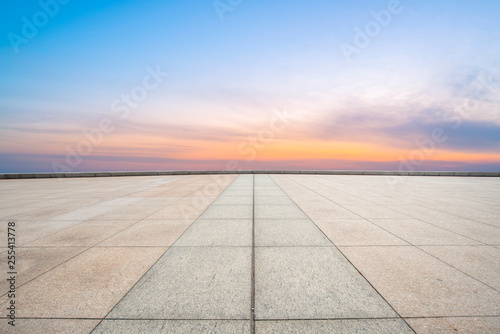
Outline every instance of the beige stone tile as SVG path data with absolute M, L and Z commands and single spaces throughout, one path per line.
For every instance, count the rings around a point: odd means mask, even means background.
M 251 247 L 171 247 L 165 254 L 119 303 L 113 309 L 107 318 L 136 319 L 242 319 L 250 319 L 251 279 Z
M 465 316 L 472 316 L 500 314 L 500 293 L 455 269 L 417 248 L 412 246 L 379 246 L 377 247 L 339 247 L 342 251 L 354 265 L 396 310 L 402 317 Z
M 160 210 L 153 214 L 147 217 L 146 219 L 161 220 L 186 220 L 197 219 L 206 208 L 205 206 L 178 206 L 172 205 Z
M 414 245 L 479 245 L 480 243 L 471 239 L 419 220 L 407 218 L 409 219 L 368 219 L 372 222 L 382 228 L 396 235 L 402 239 Z
M 396 313 L 392 309 L 356 270 L 335 247 L 256 247 L 255 252 L 255 319 L 313 319 L 356 318 L 395 317 Z
M 448 213 L 438 210 L 433 209 L 419 205 L 414 201 L 413 203 L 403 204 L 405 205 L 392 206 L 391 208 L 396 211 L 403 213 L 408 216 L 412 218 L 419 219 L 426 221 L 438 219 L 454 219 L 459 218 L 451 213 Z
M 194 220 L 143 220 L 124 230 L 99 244 L 99 246 L 170 246 L 183 234 L 186 229 L 190 227 Z
M 16 286 L 18 287 L 64 262 L 87 249 L 86 247 L 38 247 L 36 248 L 16 248 L 15 251 L 17 277 Z M 9 284 L 4 278 L 0 282 L 0 290 L 2 295 L 7 292 Z M 7 268 L 7 254 L 6 254 L 0 258 L 0 268 Z
M 197 188 L 192 188 L 194 189 L 174 189 L 164 190 L 154 195 L 154 197 L 183 197 L 193 193 Z
M 339 246 L 350 245 L 408 245 L 408 243 L 396 236 L 386 231 L 366 220 L 361 218 L 353 219 L 321 219 L 317 218 L 313 220 L 316 224 L 334 244 Z
M 494 247 L 488 246 L 426 246 L 421 248 L 425 251 L 445 262 L 477 279 L 482 282 L 500 291 L 500 250 Z
M 433 224 L 449 230 L 460 234 L 465 235 L 475 240 L 491 245 L 500 245 L 500 228 L 493 226 L 481 223 L 471 220 L 460 218 L 453 219 L 438 219 L 428 220 Z
M 2 220 L 17 220 L 22 216 L 27 216 L 30 211 L 36 211 L 37 209 L 38 208 L 27 206 L 16 206 L 12 207 L 8 207 L 2 208 L 0 210 L 0 216 Z M 51 209 L 49 214 L 55 212 L 55 210 Z
M 359 216 L 346 209 L 345 209 L 340 206 L 333 203 L 327 205 L 315 204 L 304 204 L 299 206 L 311 219 L 322 218 L 332 219 L 335 218 L 360 218 Z
M 95 245 L 137 222 L 137 220 L 100 220 L 96 219 L 73 226 L 26 244 L 27 247 L 46 246 L 91 246 Z
M 152 207 L 160 209 L 165 207 L 183 198 L 184 197 L 147 197 L 143 198 L 141 197 L 139 201 L 136 202 L 132 205 L 128 206 L 128 208 L 134 207 L 135 208 Z
M 124 219 L 132 219 L 139 220 L 143 219 L 160 210 L 163 207 L 147 206 L 139 206 L 135 205 L 133 206 L 129 206 L 112 211 L 96 217 L 96 219 L 106 220 L 111 219 L 109 220 Z
M 250 333 L 250 320 L 118 320 L 103 320 L 92 334 L 124 333 L 131 334 L 141 334 L 145 333 L 152 334 L 163 334 L 161 333 L 175 334 L 196 333 L 245 334 Z
M 499 227 L 500 229 L 500 218 L 488 218 L 474 217 L 470 219 L 478 222 L 492 226 Z
M 438 318 L 417 318 L 405 319 L 408 324 L 419 334 L 441 334 L 464 333 L 470 334 L 479 333 L 500 333 L 500 317 L 496 316 L 497 317 L 464 317 L 460 318 L 456 317 Z
M 171 206 L 187 206 L 202 207 L 206 208 L 207 207 L 214 201 L 216 197 L 212 196 L 187 196 L 176 201 L 175 203 L 171 204 Z
M 76 257 L 17 289 L 17 293 L 18 317 L 43 318 L 95 318 L 104 317 L 111 309 L 168 248 L 140 247 L 116 247 L 102 248 L 98 247 L 84 252 Z M 7 304 L 7 297 L 3 296 L 0 300 L 1 305 Z
M 16 246 L 23 246 L 31 242 L 47 236 L 57 232 L 79 224 L 84 221 L 78 220 L 72 221 L 17 221 L 15 228 Z M 1 238 L 0 245 L 7 247 L 7 238 Z M 4 233 L 8 232 L 6 229 Z
M 200 219 L 193 223 L 190 227 L 174 245 L 175 246 L 243 246 L 252 247 L 252 219 L 232 219 L 204 220 Z
M 13 218 L 20 220 L 46 220 L 55 219 L 61 216 L 62 217 L 67 215 L 71 212 L 79 209 L 82 205 L 74 205 L 72 206 L 48 206 L 33 208 L 28 207 L 26 209 L 25 207 L 26 213 L 20 213 L 10 216 Z M 64 218 L 60 220 L 70 220 L 70 218 Z M 80 219 L 79 217 L 74 219 Z
M 10 326 L 6 328 L 6 333 L 27 334 L 45 334 L 49 333 L 54 334 L 65 334 L 69 333 L 74 334 L 87 334 L 91 332 L 99 322 L 101 320 L 77 319 L 17 319 L 15 327 Z M 0 330 L 1 328 L 2 324 L 0 324 Z
M 115 211 L 121 208 L 118 206 L 112 206 L 92 205 L 94 206 L 81 207 L 63 214 L 58 215 L 51 218 L 51 220 L 87 220 L 94 219 L 98 217 Z
M 408 218 L 408 216 L 400 212 L 395 211 L 385 207 L 367 202 L 368 203 L 356 204 L 345 204 L 341 206 L 364 218 L 370 219 L 371 218 L 403 219 Z
M 290 320 L 268 321 L 256 321 L 256 333 L 263 334 L 274 334 L 289 333 L 300 334 L 304 333 L 325 334 L 360 334 L 364 333 L 383 334 L 409 334 L 413 332 L 403 319 L 391 318 L 393 319 L 350 319 L 328 320 Z

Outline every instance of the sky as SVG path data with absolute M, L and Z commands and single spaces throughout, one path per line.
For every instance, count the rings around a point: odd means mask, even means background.
M 3 2 L 0 8 L 0 172 L 66 172 L 87 171 L 285 169 L 292 170 L 401 170 L 500 171 L 500 0 L 395 0 L 385 1 L 281 0 L 100 1 L 42 0 Z

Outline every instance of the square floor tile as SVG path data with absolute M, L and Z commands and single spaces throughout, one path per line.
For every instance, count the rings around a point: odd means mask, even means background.
M 344 257 L 339 251 L 332 247 L 260 247 L 255 249 L 255 287 L 256 291 L 255 310 L 257 319 L 306 319 L 349 318 L 388 317 L 397 315 L 392 309 Z
M 455 269 L 417 248 L 410 246 L 380 246 L 378 247 L 340 247 L 341 251 L 345 254 L 354 265 L 396 310 L 402 317 L 468 316 L 500 314 L 500 293 Z
M 251 269 L 251 247 L 172 247 L 120 302 L 109 314 L 108 318 L 160 319 L 250 319 Z
M 44 318 L 89 318 L 104 317 L 111 309 L 166 250 L 165 248 L 139 247 L 135 248 L 111 247 L 109 248 L 92 248 L 17 289 L 18 295 L 16 302 L 18 306 L 17 317 Z M 6 304 L 7 300 L 5 296 L 0 299 L 1 304 Z

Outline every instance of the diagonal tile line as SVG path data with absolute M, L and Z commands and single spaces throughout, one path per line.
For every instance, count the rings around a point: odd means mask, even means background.
M 251 258 L 252 256 L 251 263 L 251 334 L 255 334 L 255 175 L 252 175 L 252 251 Z
M 133 318 L 102 318 L 98 317 L 94 318 L 90 317 L 16 317 L 16 319 L 37 320 L 103 320 L 118 321 L 122 320 L 127 321 L 135 321 L 139 320 L 150 321 L 161 321 L 165 320 L 186 321 L 249 321 L 245 318 L 237 319 L 239 318 L 220 318 L 216 319 L 210 318 L 184 318 L 180 319 L 176 318 L 139 318 L 141 319 Z M 325 320 L 331 321 L 342 320 L 374 320 L 395 319 L 399 320 L 401 317 L 366 317 L 350 318 L 346 317 L 332 318 L 282 318 L 256 319 L 255 322 L 278 321 L 307 321 L 316 320 L 320 321 Z M 438 316 L 406 316 L 405 319 L 437 319 L 460 318 L 500 318 L 500 315 L 451 315 L 447 316 L 445 315 L 441 316 L 437 315 Z M 7 317 L 3 316 L 0 319 L 8 319 Z
M 132 286 L 120 299 L 110 310 L 93 329 L 90 333 L 94 332 L 96 329 L 106 318 L 113 310 L 135 287 L 143 278 L 143 277 L 147 275 L 158 262 L 167 254 L 171 247 L 168 247 L 166 251 L 160 256 L 158 258 L 150 267 Z M 214 201 L 233 183 L 237 178 L 236 176 L 231 182 L 227 184 L 225 188 L 214 200 Z M 186 197 L 195 192 L 199 189 L 205 186 L 206 185 L 204 185 L 185 196 Z M 176 239 L 179 240 L 184 234 L 189 228 L 188 228 Z M 200 213 L 199 217 L 211 206 L 209 205 L 204 211 Z M 194 225 L 192 224 L 191 223 L 190 227 Z
M 276 181 L 274 176 L 270 176 L 270 177 L 280 189 L 286 193 L 295 204 L 314 224 L 320 231 L 333 245 L 340 253 L 343 257 L 358 273 L 384 301 L 398 316 L 399 318 L 403 320 L 410 329 L 415 333 L 417 333 L 415 331 L 406 321 L 394 308 L 384 297 L 371 283 L 360 271 L 345 255 L 326 235 L 302 209 L 288 194 Z
M 32 243 L 42 239 L 60 232 L 76 226 L 79 226 L 92 220 L 98 219 L 100 217 L 98 216 L 91 218 L 82 220 L 81 222 L 53 232 L 39 238 L 30 241 L 26 244 L 22 246 L 27 246 Z M 130 192 L 123 196 L 117 198 L 127 198 L 125 197 L 135 192 Z M 90 207 L 90 204 L 87 204 L 83 206 L 78 208 L 78 209 Z M 153 186 L 148 188 L 146 189 L 152 189 L 159 186 Z M 169 183 L 174 183 L 178 181 L 180 181 L 180 179 L 174 181 Z M 115 209 L 118 210 L 124 207 L 122 207 Z M 66 220 L 69 221 L 73 221 L 71 220 Z M 185 179 L 187 178 L 182 178 Z M 89 246 L 92 247 L 94 246 Z
M 453 233 L 480 243 L 485 245 L 489 245 L 489 244 L 473 238 L 467 235 L 462 234 L 432 223 L 422 219 L 411 216 L 408 216 L 408 218 L 412 218 L 447 231 Z M 439 209 L 431 208 L 425 205 L 425 202 L 422 202 L 420 205 L 429 209 L 432 209 L 437 211 L 455 216 L 455 217 L 470 220 L 486 225 L 499 228 L 498 226 L 493 225 L 462 216 L 440 210 Z M 392 211 L 406 215 L 405 210 L 398 210 L 391 207 L 386 206 L 382 205 L 381 206 Z M 351 195 L 361 199 L 366 200 L 372 203 L 377 204 L 369 199 L 365 199 L 359 196 L 360 195 L 350 194 Z M 380 196 L 386 197 L 391 199 L 395 199 L 387 195 L 380 194 Z M 327 184 L 325 186 L 332 189 L 336 189 L 335 188 Z M 309 189 L 317 194 L 323 196 L 316 191 L 312 189 L 308 188 Z M 313 180 L 314 183 L 319 184 L 319 181 Z M 296 181 L 293 181 L 301 185 L 301 186 L 306 187 Z M 341 204 L 334 202 L 334 203 L 343 207 Z
M 139 220 L 131 225 L 115 233 L 109 237 L 101 241 L 94 245 L 88 246 L 69 246 L 72 247 L 81 247 L 85 249 L 64 261 L 58 264 L 44 272 L 38 275 L 18 286 L 17 289 L 27 284 L 45 274 L 59 267 L 80 255 L 89 250 L 95 247 L 103 247 L 98 245 L 119 233 L 120 233 L 129 228 L 135 225 L 145 219 L 145 218 Z M 29 242 L 27 245 L 28 247 L 22 247 L 25 248 L 42 248 L 37 246 L 29 247 L 28 244 L 33 242 L 44 238 L 59 232 L 70 228 L 74 226 L 77 226 L 96 218 L 91 218 L 80 223 L 60 230 L 53 233 L 37 239 Z M 181 198 L 170 204 L 172 204 L 185 197 L 189 196 L 189 194 Z M 60 247 L 58 246 L 44 246 L 49 248 L 52 247 Z M 6 296 L 7 292 L 0 296 L 1 297 Z M 151 215 L 155 213 L 162 209 L 159 209 L 151 214 Z M 191 194 L 198 190 L 194 190 Z M 107 247 L 113 247 L 112 245 Z M 149 214 L 146 218 L 150 216 Z
M 425 253 L 429 255 L 435 259 L 456 270 L 471 278 L 476 281 L 498 292 L 500 292 L 499 290 L 480 280 L 468 273 L 439 258 L 422 248 L 426 245 L 418 245 L 414 244 L 407 240 L 395 234 L 381 226 L 372 221 L 374 219 L 369 219 L 365 218 L 351 210 L 345 207 L 340 204 L 334 202 L 330 199 L 308 187 L 302 184 L 297 181 L 291 180 L 294 182 L 314 192 L 318 195 L 338 205 L 354 214 L 378 227 L 387 232 L 404 241 L 410 245 L 401 245 L 408 247 L 414 247 Z M 437 227 L 455 234 L 462 235 L 448 230 L 427 222 L 417 218 L 411 218 L 417 220 L 418 220 L 430 225 Z M 472 240 L 482 243 L 481 245 L 476 245 L 474 246 L 487 247 L 492 247 L 489 245 L 481 242 L 471 238 L 467 237 Z M 431 245 L 434 246 L 439 246 L 437 245 Z M 458 246 L 463 246 L 462 244 Z

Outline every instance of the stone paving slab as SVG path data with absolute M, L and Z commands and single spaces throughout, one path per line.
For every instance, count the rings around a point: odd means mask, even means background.
M 180 334 L 189 333 L 200 333 L 241 334 L 250 332 L 250 320 L 173 320 L 105 320 L 91 333 L 95 334 L 118 333 L 139 334 L 148 333 L 152 334 L 169 333 L 176 333 Z
M 243 246 L 252 247 L 252 219 L 228 219 L 210 220 L 200 219 L 193 224 L 190 229 L 186 231 L 183 235 L 175 244 L 175 246 Z
M 255 210 L 255 219 L 276 219 L 280 218 L 291 219 L 308 218 L 301 209 L 300 209 L 294 204 L 287 205 L 258 205 Z
M 252 212 L 253 210 L 252 205 L 211 205 L 200 217 L 200 219 L 209 219 L 207 220 L 216 219 L 245 219 L 252 218 Z
M 137 284 L 115 307 L 108 316 L 109 318 L 144 319 L 250 319 L 250 281 L 251 247 L 171 247 L 167 253 L 157 262 Z
M 497 317 L 458 317 L 436 318 L 414 318 L 406 319 L 406 321 L 417 333 L 422 334 L 449 333 L 498 333 L 500 328 L 500 317 L 496 316 Z
M 339 251 L 332 247 L 260 247 L 255 250 L 256 272 L 256 319 L 317 319 L 385 317 L 393 317 L 397 314 L 348 262 Z
M 52 234 L 85 222 L 81 220 L 67 221 L 38 220 L 28 221 L 30 220 L 21 220 L 13 219 L 15 220 L 18 232 L 16 236 L 16 246 L 24 246 L 29 243 L 39 240 Z M 7 248 L 7 238 L 2 238 L 0 245 Z M 3 231 L 7 231 L 7 225 L 3 223 Z M 3 221 L 11 221 L 9 219 Z
M 100 246 L 170 246 L 190 227 L 194 220 L 142 220 L 124 229 L 98 244 Z
M 110 310 L 164 252 L 166 248 L 141 247 L 143 248 L 93 248 L 88 250 L 20 287 L 17 290 L 19 298 L 17 300 L 19 317 L 40 318 L 103 318 Z M 3 295 L 0 299 L 0 305 L 6 305 L 8 300 L 7 295 Z
M 0 218 L 16 220 L 19 272 L 16 290 L 17 320 L 16 333 L 76 333 L 107 332 L 319 333 L 395 333 L 500 332 L 500 310 L 498 254 L 500 247 L 500 179 L 489 177 L 454 177 L 452 173 L 409 173 L 405 176 L 343 171 L 336 174 L 302 170 L 301 174 L 237 172 L 239 174 L 167 173 L 131 173 L 124 172 L 108 178 L 111 173 L 69 175 L 61 179 L 39 178 L 0 181 Z M 6 238 L 2 238 L 0 265 L 6 266 Z M 3 313 L 0 317 L 0 332 L 12 332 Z M 0 224 L 0 233 L 7 233 L 7 224 Z M 7 305 L 8 297 L 3 293 L 0 304 Z
M 500 250 L 494 247 L 488 246 L 425 246 L 420 248 L 435 257 L 473 277 L 483 283 L 484 283 L 500 292 Z
M 330 241 L 314 224 L 310 219 L 293 219 L 276 218 L 272 219 L 255 219 L 255 246 L 333 246 Z
M 322 231 L 335 245 L 340 246 L 365 245 L 408 245 L 408 243 L 396 235 L 387 231 L 365 219 L 359 218 L 351 219 L 331 218 L 329 219 L 316 219 L 314 220 L 316 224 Z
M 500 293 L 492 288 L 461 272 L 416 247 L 408 246 L 387 246 L 383 247 L 341 247 L 340 249 L 348 258 L 397 311 L 402 317 L 423 317 L 442 316 L 446 317 L 463 316 L 500 315 Z
M 472 220 L 460 218 L 455 218 L 451 219 L 429 219 L 428 221 L 437 226 L 448 230 L 458 234 L 466 236 L 471 239 L 475 240 L 484 244 L 493 245 L 500 245 L 500 227 L 480 223 Z
M 137 223 L 137 220 L 101 220 L 95 219 L 84 223 L 75 225 L 54 233 L 25 245 L 27 247 L 54 246 L 58 247 L 65 246 L 71 246 L 75 247 L 80 246 L 93 246 Z
M 17 324 L 14 328 L 13 326 L 5 327 L 6 333 L 19 334 L 45 334 L 49 333 L 54 334 L 86 334 L 91 332 L 98 324 L 100 320 L 94 319 L 23 319 L 19 319 Z
M 299 320 L 277 321 L 256 321 L 256 333 L 267 334 L 293 333 L 298 334 L 306 333 L 325 334 L 358 334 L 371 333 L 376 334 L 413 333 L 410 327 L 401 319 L 364 319 L 360 320 Z
M 390 233 L 413 245 L 480 245 L 481 243 L 465 236 L 461 235 L 425 222 L 420 220 L 407 218 L 401 219 L 372 219 L 369 221 Z
M 87 249 L 87 247 L 42 247 L 35 247 L 33 248 L 17 248 L 17 257 L 23 260 L 18 262 L 17 270 L 18 274 L 17 286 L 20 286 L 43 274 L 75 256 L 81 253 Z M 0 280 L 0 295 L 5 294 L 9 289 L 9 282 L 6 280 Z M 7 255 L 2 255 L 0 259 L 0 266 L 2 269 L 7 268 Z

